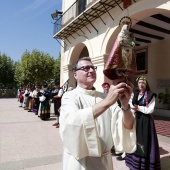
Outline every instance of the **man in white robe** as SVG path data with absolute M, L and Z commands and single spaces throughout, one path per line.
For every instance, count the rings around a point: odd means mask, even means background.
M 101 93 L 95 90 L 93 86 L 96 80 L 96 67 L 91 62 L 90 58 L 82 58 L 78 60 L 73 69 L 74 73 L 74 76 L 77 81 L 77 87 L 73 90 L 64 94 L 62 100 L 60 122 L 60 133 L 63 143 L 64 147 L 63 162 L 63 170 L 113 170 L 112 158 L 110 151 L 113 145 L 114 145 L 117 151 L 131 153 L 136 150 L 136 135 L 135 130 L 134 115 L 132 112 L 128 103 L 133 90 L 132 85 L 129 83 L 122 82 L 122 79 L 114 80 L 114 85 L 111 85 L 108 94 Z M 122 108 L 120 108 L 116 102 L 119 98 Z

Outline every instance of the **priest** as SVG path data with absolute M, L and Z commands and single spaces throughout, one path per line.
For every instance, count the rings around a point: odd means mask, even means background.
M 76 63 L 73 68 L 74 76 L 77 82 L 77 87 L 73 90 L 64 94 L 62 100 L 61 108 L 60 127 L 60 132 L 61 138 L 63 142 L 64 147 L 63 160 L 63 170 L 113 170 L 112 156 L 110 151 L 113 145 L 114 145 L 117 151 L 122 152 L 133 153 L 136 149 L 136 137 L 135 128 L 134 115 L 128 103 L 132 93 L 133 89 L 133 85 L 127 81 L 125 83 L 124 78 L 114 80 L 112 85 L 111 85 L 107 94 L 99 92 L 95 89 L 94 84 L 96 80 L 96 71 L 97 67 L 92 64 L 91 60 L 87 56 L 79 59 Z M 121 108 L 117 103 L 118 98 L 121 103 Z

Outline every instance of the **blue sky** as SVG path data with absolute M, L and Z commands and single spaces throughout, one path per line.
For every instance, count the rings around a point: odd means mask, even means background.
M 54 57 L 55 59 L 58 57 L 61 47 L 59 43 L 53 37 L 53 26 L 52 21 L 51 14 L 55 12 L 55 10 L 62 10 L 62 0 L 1 0 L 0 7 L 0 50 L 1 54 L 4 53 L 15 61 L 20 61 L 22 54 L 27 50 L 31 52 L 34 49 L 47 53 Z

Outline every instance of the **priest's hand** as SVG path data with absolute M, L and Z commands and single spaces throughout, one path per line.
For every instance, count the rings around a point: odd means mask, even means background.
M 121 93 L 119 93 L 119 99 L 121 103 L 121 107 L 124 114 L 123 115 L 123 119 L 124 127 L 128 129 L 132 129 L 133 128 L 134 120 L 134 116 L 131 111 L 130 106 L 129 104 L 128 104 L 131 97 L 133 90 L 133 86 L 134 88 L 133 84 L 127 81 L 125 81 L 123 85 L 125 86 L 124 89 L 125 90 Z M 120 82 L 119 84 L 121 84 Z
M 122 108 L 125 110 L 129 107 L 128 104 L 131 97 L 133 90 L 133 86 L 134 88 L 133 84 L 127 81 L 124 83 L 126 83 L 124 92 L 120 94 L 119 95 L 119 99 L 121 103 Z
M 119 98 L 121 94 L 122 96 L 125 92 L 127 84 L 124 82 L 124 79 L 116 79 L 112 82 L 114 83 L 110 86 L 109 91 L 105 100 L 107 100 L 107 101 L 110 106 L 114 104 Z
M 135 105 L 130 108 L 136 112 L 138 109 L 138 105 Z

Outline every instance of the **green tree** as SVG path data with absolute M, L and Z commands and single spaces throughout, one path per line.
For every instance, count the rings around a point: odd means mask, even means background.
M 13 87 L 15 83 L 14 80 L 14 64 L 13 60 L 4 53 L 3 52 L 2 56 L 0 52 L 0 83 L 2 86 L 9 87 Z
M 35 49 L 34 49 L 31 54 L 30 52 L 26 50 L 23 54 L 21 58 L 21 65 L 18 65 L 19 68 L 16 71 L 16 77 L 15 77 L 18 83 L 21 83 L 26 85 L 29 83 L 34 84 L 38 84 L 40 85 L 45 82 L 53 78 L 54 78 L 53 72 L 54 68 L 54 63 L 55 61 L 53 57 L 52 57 L 48 54 L 46 54 Z
M 16 83 L 17 86 L 21 86 L 19 85 L 23 84 L 24 80 L 23 70 L 22 66 L 20 62 L 15 62 L 14 66 L 15 68 L 14 79 Z

